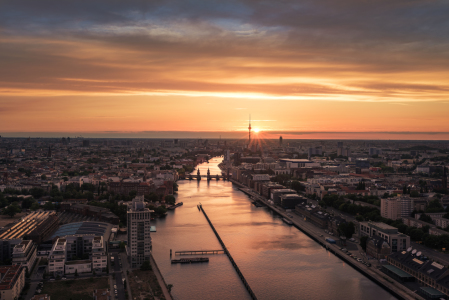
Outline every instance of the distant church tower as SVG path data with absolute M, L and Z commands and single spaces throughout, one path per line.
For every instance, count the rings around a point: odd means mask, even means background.
M 280 135 L 279 142 L 280 147 L 282 147 L 283 141 L 283 137 L 281 136 Z

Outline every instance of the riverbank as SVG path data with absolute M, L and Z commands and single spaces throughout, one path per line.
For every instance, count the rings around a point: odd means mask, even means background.
M 265 197 L 262 196 L 245 186 L 231 179 L 230 181 L 241 188 L 240 190 L 246 194 L 263 203 L 267 207 L 280 216 L 289 220 L 293 223 L 293 225 L 312 239 L 327 249 L 352 267 L 399 299 L 423 299 L 423 298 L 407 289 L 399 283 L 391 279 L 387 278 L 385 274 L 373 266 L 374 267 L 368 267 L 356 261 L 341 251 L 339 246 L 325 242 L 325 236 L 323 236 L 323 230 L 306 221 L 300 216 L 296 214 L 287 213 L 283 209 L 270 205 Z

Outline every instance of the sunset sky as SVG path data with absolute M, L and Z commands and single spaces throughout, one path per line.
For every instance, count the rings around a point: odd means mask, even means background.
M 17 136 L 50 133 L 56 136 L 64 134 L 135 136 L 159 137 L 163 131 L 170 137 L 191 137 L 212 135 L 238 136 L 247 129 L 248 115 L 252 116 L 252 126 L 273 137 L 281 134 L 291 138 L 314 138 L 449 139 L 449 5 L 447 1 L 336 0 L 254 1 L 250 0 L 206 1 L 177 0 L 169 1 L 32 1 L 2 0 L 0 4 L 0 136 Z

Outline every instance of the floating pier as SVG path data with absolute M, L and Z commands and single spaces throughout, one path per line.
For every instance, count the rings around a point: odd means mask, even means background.
M 209 262 L 209 258 L 205 257 L 200 257 L 198 258 L 187 258 L 175 259 L 171 260 L 171 262 L 172 264 L 177 263 L 185 264 L 186 263 L 196 263 Z
M 225 251 L 223 250 L 199 250 L 197 251 L 177 251 L 176 250 L 175 255 L 200 255 L 219 254 L 225 254 Z

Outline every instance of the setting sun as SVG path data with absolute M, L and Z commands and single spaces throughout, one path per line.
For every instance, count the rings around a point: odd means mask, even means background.
M 254 132 L 257 133 L 261 130 L 258 128 L 254 128 Z

